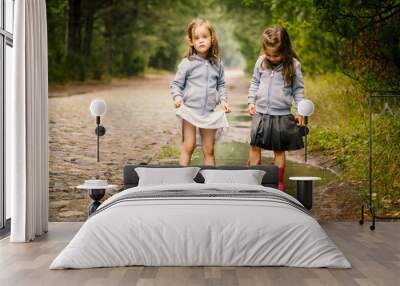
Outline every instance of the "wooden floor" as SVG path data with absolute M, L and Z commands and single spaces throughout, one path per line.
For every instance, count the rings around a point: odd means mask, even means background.
M 379 222 L 375 231 L 370 231 L 367 225 L 361 226 L 355 223 L 326 223 L 322 224 L 324 228 L 332 239 L 344 253 L 352 264 L 353 268 L 348 270 L 336 269 L 312 269 L 281 267 L 131 267 L 76 270 L 48 270 L 49 264 L 73 236 L 80 227 L 82 223 L 50 223 L 49 233 L 43 237 L 27 244 L 10 244 L 8 237 L 0 241 L 0 286 L 35 285 L 50 285 L 54 286 L 65 285 L 71 286 L 80 285 L 135 285 L 139 286 L 162 285 L 172 286 L 185 285 L 225 285 L 229 286 L 240 285 L 258 286 L 265 285 L 394 285 L 400 285 L 400 223 L 387 223 Z

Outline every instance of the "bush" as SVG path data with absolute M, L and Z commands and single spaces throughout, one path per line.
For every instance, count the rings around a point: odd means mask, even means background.
M 331 158 L 343 170 L 342 180 L 354 180 L 361 181 L 363 189 L 362 197 L 367 199 L 368 191 L 368 100 L 366 95 L 358 85 L 347 77 L 337 74 L 330 74 L 306 79 L 306 95 L 315 103 L 316 111 L 310 119 L 311 131 L 308 141 L 311 152 L 321 152 L 326 156 Z M 380 115 L 384 102 L 377 102 L 373 106 L 373 188 L 375 201 L 380 211 L 386 210 L 392 212 L 400 208 L 400 182 L 398 175 L 400 171 L 400 123 L 397 117 Z M 400 106 L 399 101 L 392 101 L 392 107 L 395 113 Z

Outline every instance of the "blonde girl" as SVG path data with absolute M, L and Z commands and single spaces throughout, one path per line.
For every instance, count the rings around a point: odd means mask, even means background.
M 220 59 L 218 42 L 215 30 L 209 21 L 201 19 L 196 19 L 191 22 L 187 29 L 187 42 L 189 46 L 189 50 L 186 56 L 179 65 L 176 75 L 170 86 L 172 98 L 177 109 L 176 114 L 181 121 L 182 133 L 182 141 L 180 160 L 180 164 L 185 166 L 190 164 L 191 158 L 196 146 L 196 133 L 199 133 L 203 152 L 205 165 L 215 165 L 214 150 L 214 146 L 216 139 L 220 137 L 228 125 L 225 113 L 230 111 L 225 91 L 224 68 Z M 221 104 L 223 111 L 219 112 L 215 111 L 217 104 Z

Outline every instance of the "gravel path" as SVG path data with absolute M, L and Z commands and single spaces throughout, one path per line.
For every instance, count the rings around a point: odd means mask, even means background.
M 99 174 L 113 184 L 118 184 L 122 189 L 122 170 L 124 165 L 144 163 L 160 164 L 160 149 L 169 147 L 173 150 L 180 145 L 180 135 L 177 129 L 172 100 L 169 95 L 169 86 L 172 76 L 152 76 L 121 81 L 116 84 L 106 85 L 76 86 L 67 90 L 58 88 L 50 93 L 49 104 L 50 136 L 50 159 L 49 163 L 50 221 L 84 221 L 87 217 L 87 207 L 91 201 L 84 190 L 77 190 L 75 186 Z M 228 118 L 231 124 L 230 130 L 224 141 L 248 142 L 250 121 L 244 121 L 248 82 L 240 70 L 227 70 L 226 74 L 227 90 L 233 111 Z M 343 211 L 336 211 L 340 204 L 336 190 L 343 190 L 343 201 L 348 195 L 347 188 L 343 186 L 337 188 L 333 185 L 316 194 L 315 216 L 322 219 L 348 219 L 355 216 L 354 203 L 342 206 Z M 95 118 L 91 116 L 89 109 L 90 102 L 99 96 L 107 102 L 107 113 L 100 121 L 107 131 L 100 141 L 100 163 L 96 162 L 96 153 Z M 292 160 L 300 160 L 302 152 L 290 154 Z M 311 159 L 311 163 L 319 163 Z M 271 155 L 265 151 L 266 156 Z M 324 194 L 323 199 L 320 194 Z

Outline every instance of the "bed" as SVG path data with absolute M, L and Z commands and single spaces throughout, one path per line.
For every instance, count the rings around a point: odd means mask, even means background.
M 278 169 L 273 166 L 254 166 L 250 169 L 264 170 L 260 185 L 235 183 L 204 183 L 203 175 L 198 172 L 193 183 L 138 185 L 139 179 L 135 166 L 125 166 L 124 171 L 124 180 L 125 190 L 108 198 L 84 224 L 72 240 L 52 262 L 49 269 L 109 267 L 136 265 L 153 266 L 276 266 L 309 267 L 350 268 L 350 263 L 317 222 L 301 204 L 291 196 L 276 189 L 278 181 Z M 215 168 L 220 170 L 249 170 L 248 167 L 221 166 Z M 216 167 L 200 166 L 200 170 L 210 170 Z

